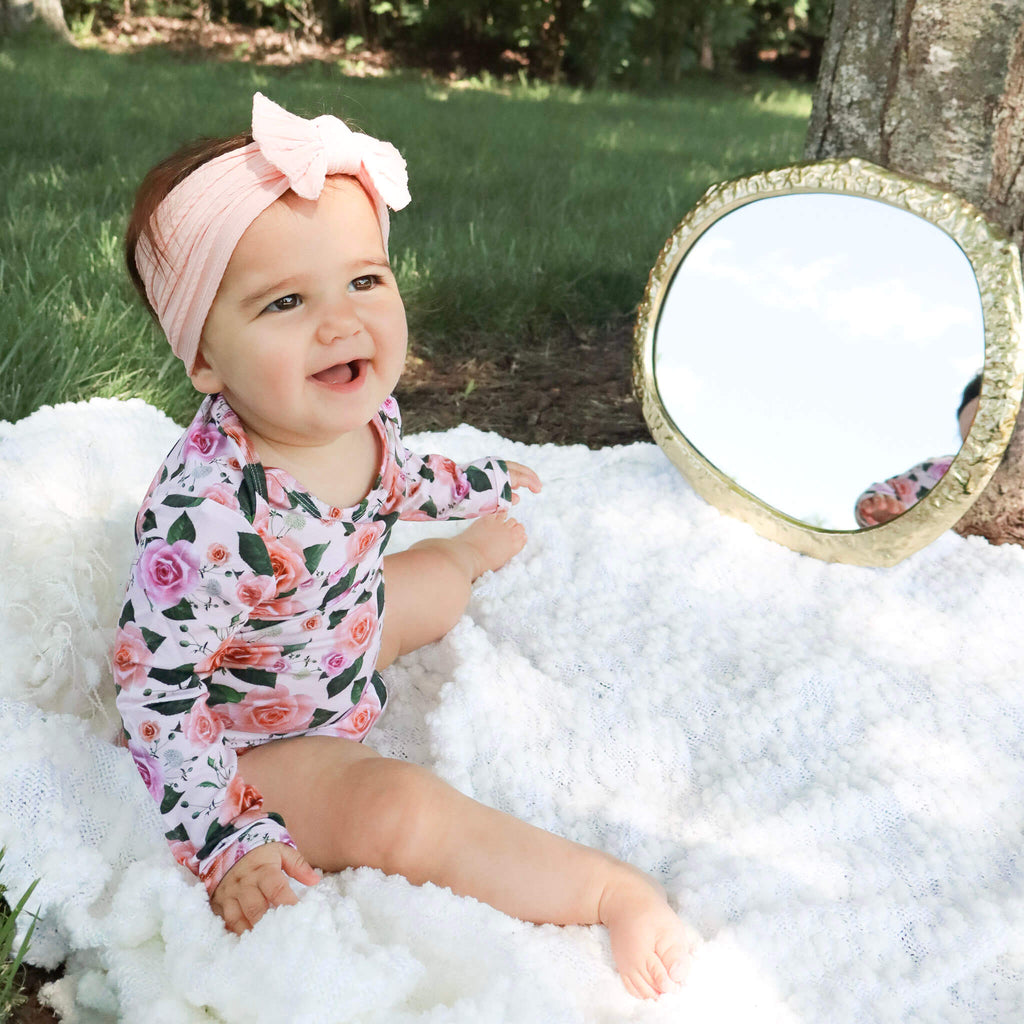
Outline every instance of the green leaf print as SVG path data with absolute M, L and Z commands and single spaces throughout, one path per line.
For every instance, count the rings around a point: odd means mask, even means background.
M 382 708 L 387 700 L 387 691 L 382 677 L 379 672 L 374 671 L 371 680 Z
M 176 716 L 187 713 L 192 708 L 196 701 L 196 696 L 186 699 L 157 701 L 143 705 L 148 709 L 165 716 Z
M 240 703 L 244 698 L 244 693 L 220 683 L 210 683 L 207 688 L 209 695 L 209 704 L 212 705 L 228 703 Z
M 123 628 L 127 622 L 131 622 L 135 620 L 135 613 L 131 601 L 126 601 L 123 607 L 118 623 L 118 628 Z
M 141 533 L 147 533 L 156 529 L 157 527 L 157 521 L 155 515 L 151 510 L 147 510 L 143 518 L 141 526 Z
M 265 544 L 257 533 L 238 533 L 239 543 L 239 555 L 258 576 L 273 576 L 273 569 L 268 551 Z
M 189 837 L 184 824 L 179 823 L 174 829 L 169 831 L 164 834 L 165 839 L 172 841 L 187 841 Z
M 159 648 L 164 641 L 164 636 L 143 626 L 141 630 L 143 637 L 149 651 L 153 653 Z
M 177 494 L 172 494 L 161 500 L 162 504 L 168 507 L 177 508 L 196 508 L 203 504 L 207 499 L 200 497 Z
M 327 693 L 329 698 L 333 698 L 351 684 L 361 672 L 364 657 L 362 654 L 354 663 L 341 674 L 330 681 L 327 686 Z
M 235 827 L 229 823 L 221 825 L 217 820 L 214 820 L 207 831 L 205 845 L 198 851 L 197 855 L 201 861 L 206 858 L 221 841 L 237 831 Z
M 432 499 L 428 499 L 428 501 L 421 506 L 419 510 L 420 511 L 430 518 L 436 519 L 438 514 L 436 505 Z
M 194 542 L 196 538 L 196 532 L 191 520 L 184 511 L 174 522 L 169 529 L 167 536 L 167 543 L 172 544 L 178 541 L 184 540 L 190 543 Z
M 327 709 L 318 708 L 315 711 L 306 729 L 312 729 L 317 728 L 326 723 L 336 716 L 338 712 Z
M 466 476 L 472 490 L 477 491 L 487 491 L 491 489 L 491 482 L 488 474 L 478 467 L 474 466 L 470 466 L 466 468 Z
M 359 700 L 362 695 L 366 681 L 365 677 L 359 680 L 353 688 L 350 697 L 352 704 L 355 705 Z
M 324 598 L 324 606 L 329 604 L 350 589 L 355 579 L 358 567 L 354 564 L 347 574 L 339 581 L 330 587 Z
M 252 686 L 275 687 L 277 679 L 277 674 L 266 670 L 254 669 L 228 668 L 227 671 L 236 678 Z
M 176 605 L 170 608 L 163 610 L 163 614 L 166 618 L 179 621 L 196 619 L 193 610 L 187 599 L 183 598 Z
M 191 680 L 195 673 L 194 666 L 187 664 L 173 669 L 167 669 L 153 668 L 149 669 L 148 675 L 152 679 L 170 686 L 180 686 Z
M 303 549 L 303 556 L 308 573 L 313 574 L 318 567 L 323 555 L 329 547 L 329 543 L 325 543 L 317 544 Z
M 183 794 L 169 786 L 165 785 L 163 798 L 160 808 L 160 813 L 165 814 L 172 810 L 181 798 Z

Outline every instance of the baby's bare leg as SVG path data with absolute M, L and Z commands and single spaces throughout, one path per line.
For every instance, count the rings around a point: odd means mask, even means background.
M 503 512 L 474 520 L 463 532 L 452 538 L 423 540 L 405 551 L 384 558 L 386 613 L 377 668 L 384 668 L 399 656 L 440 639 L 458 622 L 469 601 L 472 582 L 485 572 L 500 568 L 522 549 L 527 539 L 522 525 Z
M 647 998 L 668 990 L 685 970 L 690 948 L 684 929 L 657 886 L 641 872 L 602 853 L 548 833 L 470 799 L 416 765 L 375 755 L 369 748 L 340 739 L 309 737 L 268 743 L 247 753 L 239 766 L 245 779 L 263 793 L 266 808 L 281 813 L 302 854 L 315 866 L 332 872 L 350 866 L 373 866 L 420 884 L 429 881 L 483 901 L 524 921 L 559 924 L 605 924 L 609 929 L 614 959 L 629 992 Z

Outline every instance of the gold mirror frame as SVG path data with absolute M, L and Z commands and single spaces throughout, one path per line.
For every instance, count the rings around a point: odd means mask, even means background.
M 1024 386 L 1024 355 L 1021 344 L 1022 307 L 1024 303 L 1020 252 L 1010 239 L 977 209 L 959 197 L 926 182 L 908 178 L 858 158 L 820 161 L 767 171 L 712 187 L 672 233 L 651 270 L 634 331 L 633 386 L 652 436 L 698 494 L 721 511 L 749 524 L 761 535 L 801 553 L 829 561 L 868 566 L 891 566 L 935 540 L 967 512 L 997 468 L 1015 425 Z M 972 428 L 946 474 L 924 498 L 896 519 L 878 526 L 856 530 L 834 530 L 811 526 L 771 507 L 723 473 L 690 444 L 661 399 L 654 373 L 655 335 L 662 306 L 670 284 L 690 249 L 711 225 L 734 210 L 755 200 L 804 193 L 832 193 L 873 199 L 910 212 L 934 224 L 952 238 L 968 258 L 979 286 L 984 321 L 984 367 L 979 407 Z

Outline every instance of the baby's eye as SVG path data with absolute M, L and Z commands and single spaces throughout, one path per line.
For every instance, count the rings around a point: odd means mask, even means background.
M 379 275 L 371 274 L 358 277 L 351 282 L 351 286 L 353 290 L 360 291 L 370 290 L 380 283 L 381 279 Z
M 296 294 L 289 294 L 271 302 L 263 311 L 275 312 L 286 311 L 298 308 L 302 303 L 301 297 Z

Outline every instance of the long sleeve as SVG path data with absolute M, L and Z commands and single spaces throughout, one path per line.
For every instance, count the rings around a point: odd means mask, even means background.
M 474 518 L 511 507 L 512 493 L 510 478 L 505 461 L 490 456 L 459 465 L 445 456 L 435 454 L 421 455 L 410 451 L 401 440 L 397 404 L 390 400 L 381 410 L 386 419 L 392 448 L 383 483 L 388 495 L 385 504 L 389 512 L 398 512 L 401 519 L 415 521 Z
M 113 660 L 119 710 L 122 716 L 130 752 L 149 791 L 164 817 L 165 835 L 177 860 L 201 877 L 211 894 L 225 873 L 246 852 L 269 841 L 293 844 L 280 818 L 263 814 L 260 794 L 238 775 L 236 754 L 223 738 L 230 721 L 217 711 L 232 694 L 220 692 L 210 677 L 219 666 L 235 664 L 234 673 L 259 673 L 260 648 L 236 639 L 253 608 L 275 595 L 275 578 L 265 541 L 241 512 L 211 497 L 166 493 L 143 509 L 139 522 L 139 545 L 121 617 Z
M 902 474 L 896 475 L 881 483 L 874 483 L 858 497 L 855 506 L 855 517 L 858 524 L 863 527 L 875 525 L 865 519 L 862 513 L 862 505 L 869 498 L 880 495 L 896 498 L 902 506 L 901 513 L 906 511 L 920 501 L 938 482 L 947 471 L 952 461 L 952 456 L 944 456 L 938 458 L 930 459 L 916 465 Z

